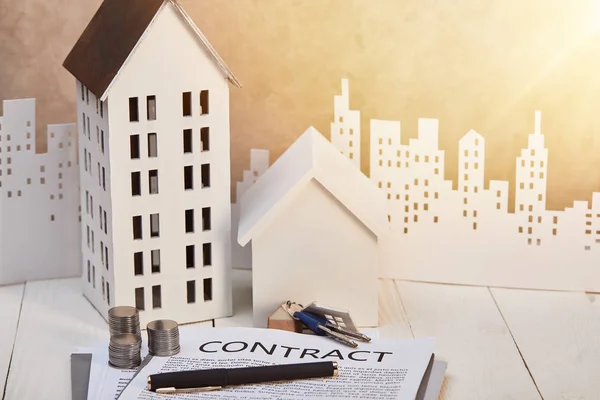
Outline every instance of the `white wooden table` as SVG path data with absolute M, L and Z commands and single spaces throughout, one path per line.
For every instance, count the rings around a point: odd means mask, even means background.
M 382 280 L 380 295 L 380 337 L 388 338 L 436 337 L 436 356 L 450 363 L 439 400 L 529 399 L 600 400 L 600 296 L 594 294 L 519 290 Z M 79 292 L 79 279 L 56 280 L 29 282 L 23 285 L 0 287 L 0 392 L 9 400 L 70 399 L 70 354 L 79 348 L 92 345 L 99 340 L 108 340 L 108 325 Z M 234 317 L 205 322 L 209 326 L 252 326 L 250 271 L 236 270 L 234 274 Z

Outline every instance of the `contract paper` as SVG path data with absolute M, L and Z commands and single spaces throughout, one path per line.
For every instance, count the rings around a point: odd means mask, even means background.
M 339 376 L 335 377 L 228 387 L 217 391 L 192 394 L 176 394 L 178 400 L 213 399 L 309 399 L 313 400 L 334 399 L 414 400 L 433 352 L 434 340 L 423 339 L 396 341 L 375 341 L 371 343 L 360 343 L 359 348 L 351 348 L 327 338 L 275 330 L 250 328 L 214 328 L 198 330 L 196 335 L 190 329 L 181 339 L 181 353 L 171 357 L 154 357 L 129 384 L 121 394 L 118 400 L 164 400 L 166 396 L 147 391 L 147 376 L 153 374 L 167 372 L 198 369 L 244 367 L 306 362 L 337 361 L 339 365 Z

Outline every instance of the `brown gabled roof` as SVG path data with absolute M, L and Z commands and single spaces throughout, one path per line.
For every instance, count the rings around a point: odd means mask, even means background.
M 104 0 L 100 7 L 65 60 L 63 66 L 89 89 L 97 97 L 102 97 L 151 22 L 163 3 L 170 0 Z M 207 49 L 227 77 L 235 86 L 242 86 L 182 8 L 177 3 L 172 2 L 185 19 L 192 27 L 202 43 Z

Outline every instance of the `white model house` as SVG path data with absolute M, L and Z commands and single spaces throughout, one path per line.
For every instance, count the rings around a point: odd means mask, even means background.
M 378 321 L 379 238 L 385 235 L 388 229 L 385 195 L 320 133 L 311 127 L 248 189 L 241 199 L 238 241 L 242 245 L 252 242 L 253 300 L 255 326 L 266 326 L 268 316 L 287 300 L 308 304 L 313 301 L 348 310 L 358 326 L 376 326 Z
M 82 218 L 83 293 L 105 317 L 109 308 L 119 304 L 138 307 L 142 324 L 158 318 L 170 318 L 182 323 L 203 320 L 231 315 L 230 254 L 231 246 L 229 96 L 229 82 L 239 87 L 239 82 L 179 4 L 172 0 L 105 0 L 66 59 L 64 65 L 77 79 L 77 97 Z

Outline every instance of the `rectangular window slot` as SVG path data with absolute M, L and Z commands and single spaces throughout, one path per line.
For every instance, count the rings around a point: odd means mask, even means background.
M 158 170 L 150 170 L 149 173 L 149 193 L 152 194 L 157 194 L 159 193 L 158 184 Z
M 200 132 L 201 142 L 201 151 L 207 151 L 210 149 L 209 132 L 209 127 L 203 127 Z
M 139 135 L 135 134 L 136 135 L 130 135 L 130 158 L 133 159 L 139 159 L 140 157 L 140 146 Z
M 193 151 L 192 140 L 192 129 L 185 129 L 183 132 L 183 152 L 186 153 L 190 153 Z
M 110 305 L 110 289 L 109 282 L 106 282 L 106 292 L 107 304 Z
M 186 248 L 186 268 L 195 268 L 195 245 L 187 245 Z
M 145 308 L 145 302 L 144 289 L 145 288 L 141 287 L 135 289 L 135 300 L 136 308 L 143 311 Z
M 206 187 L 210 187 L 210 164 L 202 164 L 201 167 L 201 184 L 203 188 Z
M 182 100 L 183 116 L 191 116 L 192 114 L 192 105 L 191 92 L 183 92 L 182 96 Z
M 143 275 L 143 252 L 137 252 L 135 253 L 134 254 L 134 275 Z
M 138 122 L 139 120 L 138 99 L 137 97 L 133 97 L 129 98 L 129 118 L 130 122 Z
M 185 166 L 184 169 L 184 189 L 187 190 L 192 190 L 193 188 L 193 166 Z
M 150 95 L 152 96 L 147 96 L 147 120 L 151 121 L 156 120 L 156 96 L 154 95 Z
M 195 303 L 196 299 L 195 280 L 190 280 L 192 281 L 187 281 L 186 287 L 187 289 L 187 302 L 188 304 L 193 303 Z
M 150 215 L 150 236 L 153 237 L 159 237 L 159 215 L 160 214 L 156 213 Z
M 211 301 L 212 299 L 212 278 L 205 278 L 203 282 L 204 290 L 204 300 L 207 301 Z
M 156 286 L 152 286 L 152 293 L 153 309 L 160 308 L 161 308 L 161 286 L 159 285 L 154 285 Z
M 212 264 L 212 244 L 210 243 L 203 243 L 203 266 L 211 266 Z
M 204 207 L 206 208 L 202 208 L 202 230 L 205 231 L 211 230 L 211 211 L 210 207 Z
M 133 230 L 133 238 L 136 239 L 142 239 L 142 217 L 140 216 L 135 216 L 132 218 Z
M 148 157 L 156 157 L 158 156 L 157 151 L 158 153 L 157 146 L 157 134 L 155 133 L 149 133 L 148 136 Z
M 189 209 L 185 211 L 185 232 L 188 233 L 193 233 L 194 231 L 194 211 L 193 209 Z
M 160 273 L 160 249 L 156 249 L 151 251 L 151 272 L 154 273 Z
M 200 93 L 200 99 L 201 115 L 205 115 L 209 113 L 209 94 L 208 90 L 202 90 Z
M 137 172 L 132 172 L 131 175 L 131 190 L 132 196 L 137 196 L 141 195 L 141 182 L 140 173 L 139 171 Z

